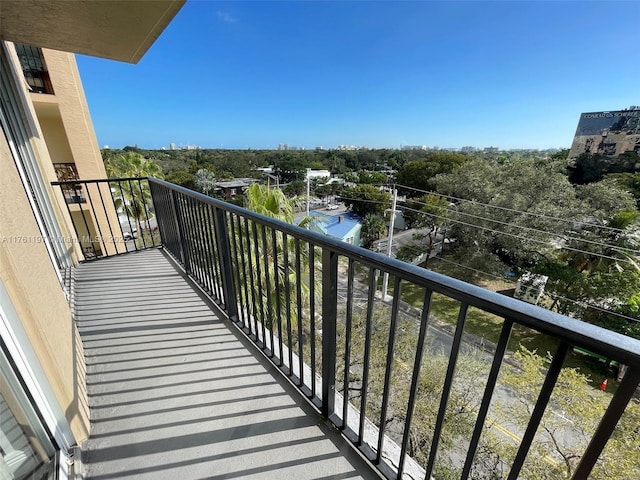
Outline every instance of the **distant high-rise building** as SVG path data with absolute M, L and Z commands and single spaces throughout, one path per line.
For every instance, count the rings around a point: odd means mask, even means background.
M 170 143 L 169 148 L 170 146 L 170 150 L 176 150 L 176 144 L 174 143 Z
M 633 106 L 626 110 L 582 113 L 578 124 L 569 155 L 569 159 L 575 159 L 584 154 L 593 155 L 597 154 L 605 156 L 615 157 L 629 151 L 640 153 L 640 107 Z

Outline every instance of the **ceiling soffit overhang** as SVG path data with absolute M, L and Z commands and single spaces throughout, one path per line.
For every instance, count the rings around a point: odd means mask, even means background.
M 0 38 L 13 42 L 133 63 L 137 63 L 175 16 L 186 1 L 184 0 L 0 0 Z

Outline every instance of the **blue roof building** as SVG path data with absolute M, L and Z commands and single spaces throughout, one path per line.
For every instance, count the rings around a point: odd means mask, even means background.
M 355 214 L 347 212 L 336 215 L 330 215 L 314 211 L 310 212 L 311 221 L 309 225 L 309 229 L 330 236 L 337 238 L 347 243 L 360 246 L 361 218 Z

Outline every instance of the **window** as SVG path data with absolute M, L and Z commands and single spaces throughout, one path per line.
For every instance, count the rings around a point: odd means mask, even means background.
M 6 356 L 4 349 L 0 349 L 0 479 L 16 479 L 47 480 L 56 478 L 56 449 L 27 395 L 23 387 Z
M 15 45 L 17 54 L 20 61 L 24 76 L 32 92 L 50 94 L 54 94 L 53 88 L 51 82 L 47 68 L 40 48 L 16 43 Z

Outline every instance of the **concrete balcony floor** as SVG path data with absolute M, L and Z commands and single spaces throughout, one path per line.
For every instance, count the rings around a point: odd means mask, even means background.
M 217 317 L 207 299 L 190 283 L 161 250 L 154 249 L 95 261 L 79 266 L 75 273 L 75 299 L 76 319 L 84 347 L 87 366 L 87 385 L 91 415 L 91 436 L 82 446 L 82 458 L 85 477 L 94 480 L 127 478 L 146 479 L 297 479 L 342 479 L 379 478 L 368 465 L 342 438 L 338 432 L 326 425 L 315 411 L 280 374 L 234 327 Z

